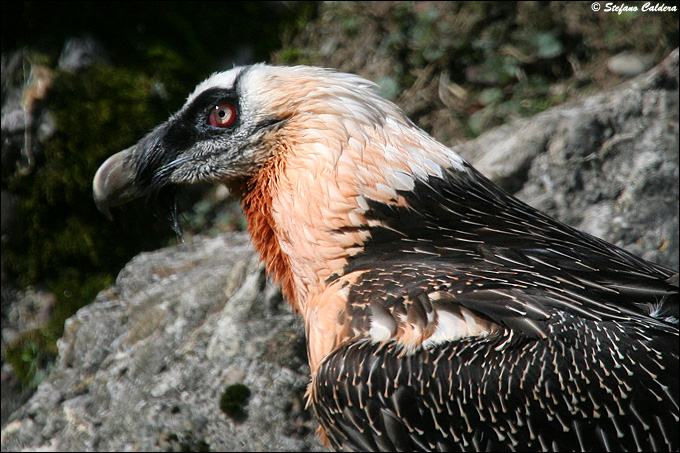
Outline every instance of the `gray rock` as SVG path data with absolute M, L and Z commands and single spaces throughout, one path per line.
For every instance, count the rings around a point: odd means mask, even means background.
M 270 451 L 323 450 L 314 432 L 316 425 L 304 407 L 303 396 L 309 377 L 301 320 L 295 318 L 275 286 L 268 282 L 245 233 L 213 238 L 195 237 L 190 243 L 136 256 L 121 272 L 114 286 L 100 293 L 96 300 L 68 320 L 63 338 L 59 340 L 60 355 L 48 379 L 42 383 L 33 397 L 12 418 L 2 432 L 2 451 L 22 448 L 61 451 L 142 451 L 157 450 Z M 247 386 L 251 393 L 242 417 L 232 418 L 220 409 L 220 398 L 225 388 L 236 383 Z
M 678 270 L 678 176 L 678 52 L 677 48 L 665 61 L 647 73 L 610 91 L 550 109 L 533 117 L 506 124 L 456 148 L 461 155 L 485 175 L 525 202 L 570 225 L 606 240 L 648 260 Z
M 651 68 L 653 64 L 651 56 L 626 52 L 622 52 L 610 58 L 607 62 L 608 69 L 614 74 L 626 77 L 633 77 L 641 74 Z
M 4 175 L 15 170 L 28 175 L 34 170 L 36 158 L 41 154 L 43 145 L 52 137 L 56 130 L 56 124 L 51 114 L 45 107 L 45 101 L 53 80 L 53 71 L 48 67 L 31 61 L 33 53 L 27 50 L 20 50 L 9 56 L 2 55 L 2 112 L 0 116 L 1 146 L 1 159 Z
M 231 234 L 213 238 L 195 237 L 190 243 L 139 255 L 122 270 L 115 285 L 69 320 L 64 337 L 59 341 L 59 360 L 33 397 L 14 413 L 2 432 L 2 450 L 199 450 L 322 450 L 312 431 L 316 423 L 303 408 L 303 394 L 308 379 L 302 322 L 295 318 L 276 290 L 267 280 L 245 234 Z M 678 54 L 677 49 L 662 65 L 612 91 L 555 108 L 531 118 L 503 126 L 457 148 L 476 167 L 522 199 L 560 219 L 652 260 L 678 269 Z M 244 410 L 247 416 L 234 419 L 220 410 L 219 399 L 226 386 L 240 382 L 252 391 Z
M 102 44 L 92 36 L 87 35 L 81 37 L 73 38 L 69 38 L 65 44 L 58 61 L 58 68 L 64 70 L 75 71 L 80 70 L 98 63 L 108 63 L 108 56 Z

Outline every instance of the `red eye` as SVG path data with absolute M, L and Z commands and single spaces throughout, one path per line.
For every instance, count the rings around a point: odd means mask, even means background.
M 231 125 L 235 121 L 236 117 L 236 110 L 234 106 L 225 102 L 224 104 L 220 104 L 213 107 L 211 111 L 209 116 L 210 122 L 213 126 L 220 127 L 225 127 Z

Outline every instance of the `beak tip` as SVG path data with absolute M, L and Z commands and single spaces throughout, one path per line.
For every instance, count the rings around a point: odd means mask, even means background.
M 107 165 L 109 161 L 108 159 L 102 166 L 100 166 L 93 180 L 93 186 L 92 188 L 94 201 L 97 208 L 107 219 L 112 220 L 113 218 L 110 211 L 109 188 L 107 185 L 107 178 L 108 174 Z
M 105 203 L 98 203 L 95 201 L 96 206 L 100 213 L 105 216 L 107 220 L 111 221 L 115 220 L 114 219 L 109 206 Z
M 134 185 L 134 173 L 127 163 L 131 148 L 129 148 L 110 157 L 101 165 L 94 176 L 92 184 L 94 201 L 99 211 L 109 220 L 113 220 L 110 208 L 115 205 L 122 204 L 135 198 L 138 196 L 138 192 Z

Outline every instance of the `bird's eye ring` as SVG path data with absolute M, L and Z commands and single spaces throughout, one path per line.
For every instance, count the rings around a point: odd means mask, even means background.
M 223 103 L 215 106 L 211 109 L 209 116 L 209 120 L 212 125 L 218 127 L 226 127 L 230 125 L 235 121 L 236 117 L 236 111 L 235 107 L 231 104 L 227 103 Z

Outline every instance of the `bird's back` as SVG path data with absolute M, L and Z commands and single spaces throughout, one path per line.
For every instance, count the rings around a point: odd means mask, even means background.
M 409 206 L 400 208 L 374 202 L 368 215 L 381 222 L 360 254 L 349 263 L 344 273 L 360 275 L 349 287 L 344 318 L 348 340 L 322 361 L 312 386 L 313 405 L 332 444 L 341 449 L 372 450 L 653 450 L 678 449 L 678 300 L 677 273 L 642 260 L 610 244 L 565 226 L 506 195 L 469 167 L 469 180 L 446 174 L 403 194 Z M 417 345 L 393 339 L 407 336 L 403 326 L 419 330 L 424 341 Z M 447 324 L 448 332 L 433 326 Z M 375 341 L 383 330 L 385 341 Z
M 314 408 L 332 444 L 338 449 L 364 451 L 633 451 L 677 450 L 678 361 L 668 351 L 671 342 L 677 342 L 677 336 L 663 333 L 649 340 L 632 327 L 611 322 L 602 324 L 557 314 L 559 321 L 552 326 L 552 336 L 541 342 L 518 337 L 507 331 L 482 338 L 467 338 L 422 349 L 407 355 L 397 343 L 377 344 L 368 340 L 354 341 L 335 351 L 324 361 L 314 383 Z

